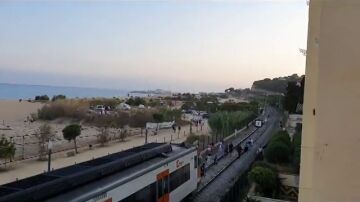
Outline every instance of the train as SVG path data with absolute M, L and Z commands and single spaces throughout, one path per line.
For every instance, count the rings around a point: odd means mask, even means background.
M 0 186 L 0 202 L 36 202 L 40 201 L 51 202 L 179 202 L 196 192 L 198 184 L 200 180 L 199 161 L 197 148 L 193 146 L 188 147 L 183 144 L 155 143 L 150 143 L 141 146 L 77 164 L 55 170 L 6 184 Z

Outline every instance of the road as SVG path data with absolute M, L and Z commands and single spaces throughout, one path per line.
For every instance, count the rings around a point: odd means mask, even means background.
M 255 142 L 253 147 L 250 148 L 248 152 L 242 155 L 241 158 L 235 161 L 205 187 L 193 198 L 193 202 L 216 202 L 220 201 L 222 197 L 226 194 L 226 190 L 230 189 L 236 181 L 237 177 L 242 175 L 250 166 L 254 161 L 256 157 L 256 152 L 259 147 L 267 144 L 271 137 L 274 132 L 279 129 L 278 125 L 280 118 L 280 114 L 275 110 L 270 107 L 266 114 L 270 114 L 270 117 L 265 125 L 251 135 Z

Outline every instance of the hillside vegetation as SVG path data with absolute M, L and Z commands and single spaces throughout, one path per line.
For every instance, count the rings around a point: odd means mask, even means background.
M 280 77 L 271 79 L 270 78 L 266 78 L 262 80 L 254 81 L 253 84 L 252 89 L 259 90 L 264 90 L 273 92 L 278 93 L 286 93 L 287 91 L 287 87 L 289 82 L 300 82 L 302 77 L 300 77 L 296 74 L 292 74 L 294 75 L 284 77 Z

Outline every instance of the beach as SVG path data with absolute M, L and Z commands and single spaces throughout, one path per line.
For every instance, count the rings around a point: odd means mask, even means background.
M 12 123 L 20 121 L 25 121 L 28 116 L 32 113 L 36 113 L 38 109 L 42 107 L 43 105 L 42 103 L 36 102 L 38 103 L 33 103 L 25 101 L 20 102 L 17 100 L 0 100 L 0 120 L 2 125 L 4 123 L 3 122 L 11 124 Z

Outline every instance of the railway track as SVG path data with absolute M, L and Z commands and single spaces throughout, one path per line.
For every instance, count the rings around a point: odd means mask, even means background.
M 261 137 L 269 130 L 273 130 L 271 129 L 274 128 L 269 126 L 276 124 L 276 119 L 272 121 L 270 121 L 262 127 L 254 130 L 250 132 L 244 137 L 240 139 L 240 138 L 233 141 L 233 144 L 237 146 L 237 145 L 241 144 L 243 145 L 249 138 L 253 138 L 254 142 L 254 143 L 253 147 L 258 148 L 259 146 L 263 146 L 264 142 L 262 141 L 257 141 L 260 139 L 265 139 Z M 208 180 L 197 189 L 197 191 L 192 198 L 191 201 L 197 201 L 199 195 L 203 195 L 206 190 L 204 190 L 208 187 L 212 187 L 211 184 L 230 167 L 238 160 L 236 153 L 236 157 L 232 156 L 226 158 L 231 158 L 226 161 L 226 162 L 222 164 L 221 168 L 220 169 L 216 169 L 216 172 L 213 172 L 211 178 Z M 220 165 L 220 161 L 227 160 L 223 159 L 219 161 Z M 218 193 L 214 193 L 215 195 Z

